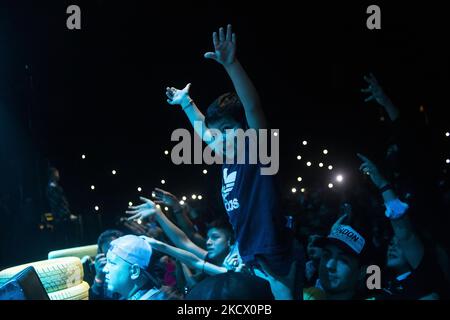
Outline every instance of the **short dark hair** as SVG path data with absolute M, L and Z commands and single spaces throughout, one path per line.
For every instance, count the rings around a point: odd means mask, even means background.
M 205 118 L 205 124 L 207 125 L 213 122 L 215 122 L 227 116 L 240 123 L 243 128 L 247 125 L 245 116 L 245 112 L 242 104 L 239 98 L 236 93 L 229 92 L 220 96 L 214 101 L 210 104 L 207 110 Z
M 234 236 L 234 232 L 231 225 L 225 220 L 223 219 L 218 219 L 213 221 L 207 225 L 207 229 L 208 231 L 213 228 L 223 231 L 226 235 L 230 241 L 231 244 L 233 244 L 235 240 Z
M 102 250 L 101 249 L 105 244 L 109 243 L 115 239 L 119 238 L 125 235 L 124 234 L 124 233 L 119 230 L 113 229 L 109 229 L 103 232 L 99 235 L 97 244 L 98 246 L 98 250 Z M 104 252 L 105 254 L 107 253 L 105 252 Z
M 230 271 L 217 275 L 208 277 L 193 287 L 190 293 L 186 296 L 186 300 L 273 300 L 274 298 L 269 283 L 265 280 L 261 278 L 239 272 L 234 272 Z

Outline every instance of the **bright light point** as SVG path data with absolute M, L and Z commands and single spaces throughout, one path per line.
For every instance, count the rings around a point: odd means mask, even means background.
M 449 164 L 450 163 L 450 159 L 446 159 L 446 163 Z
M 152 196 L 153 198 L 157 196 L 156 195 L 153 191 L 152 193 Z
M 138 192 L 141 192 L 142 190 L 141 186 L 140 188 L 139 186 L 137 189 Z
M 197 198 L 200 200 L 202 200 L 202 196 L 200 194 Z
M 205 168 L 203 171 L 203 174 L 207 174 L 207 170 Z
M 95 190 L 95 186 L 93 185 L 92 184 L 90 188 L 92 189 L 90 190 Z
M 278 136 L 278 132 L 274 132 L 274 135 L 275 137 Z
M 328 154 L 328 150 L 326 149 L 324 149 L 323 152 L 323 154 L 326 154 L 324 155 Z
M 183 195 L 182 200 L 186 201 L 188 199 L 186 198 L 188 197 L 184 196 Z
M 307 141 L 306 140 L 302 142 L 303 145 L 307 145 Z
M 323 167 L 323 163 L 319 163 L 319 167 Z
M 343 176 L 342 175 L 338 175 L 336 178 L 337 183 L 338 182 L 342 182 L 343 180 Z
M 161 180 L 161 184 L 165 184 L 165 180 Z
M 445 135 L 447 137 L 449 137 L 450 136 L 450 132 L 446 132 Z
M 297 192 L 296 188 L 293 188 L 291 189 L 292 193 L 296 193 Z
M 180 205 L 184 205 L 185 202 L 182 200 L 180 201 L 179 202 Z
M 170 209 L 167 207 L 164 208 L 166 212 L 167 211 Z
M 299 154 L 297 157 L 297 160 L 301 160 L 301 156 Z
M 331 166 L 330 164 L 328 167 L 329 170 L 332 170 L 333 168 L 332 164 Z
M 84 158 L 85 160 L 86 156 L 84 154 L 81 156 L 83 160 Z
M 138 224 L 142 224 L 142 220 L 138 219 L 137 222 Z
M 130 206 L 133 206 L 133 203 L 131 201 L 127 204 Z
M 333 184 L 331 183 L 329 183 L 328 186 L 329 188 L 333 188 Z
M 159 210 L 161 207 L 158 203 L 156 206 Z
M 303 181 L 302 180 L 302 177 L 298 177 L 297 180 L 299 182 Z
M 305 188 L 301 188 L 301 192 L 304 193 L 305 192 Z
M 99 207 L 97 206 L 94 207 L 95 211 L 99 211 Z
M 195 200 L 197 197 L 194 193 L 191 197 L 193 197 L 191 198 Z
M 116 173 L 116 170 L 112 170 L 112 174 L 115 175 L 116 175 L 117 171 Z
M 169 153 L 168 149 L 167 151 L 166 149 L 164 152 L 165 155 L 168 155 Z
M 311 162 L 308 161 L 306 165 L 308 166 L 308 167 L 312 165 Z

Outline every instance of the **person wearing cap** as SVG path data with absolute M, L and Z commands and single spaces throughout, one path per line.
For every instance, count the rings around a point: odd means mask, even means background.
M 103 270 L 105 274 L 105 283 L 107 287 L 108 296 L 123 300 L 164 300 L 168 299 L 167 295 L 161 289 L 160 282 L 153 272 L 154 260 L 152 248 L 150 244 L 141 237 L 133 235 L 126 235 L 111 242 L 110 247 L 106 255 L 107 259 L 106 264 Z
M 319 299 L 336 300 L 345 300 L 358 299 L 360 284 L 364 281 L 366 272 L 365 263 L 366 251 L 366 241 L 364 237 L 350 225 L 340 224 L 335 224 L 327 237 L 316 241 L 317 245 L 322 248 L 322 254 L 319 266 L 319 279 L 316 287 L 324 291 L 319 294 Z

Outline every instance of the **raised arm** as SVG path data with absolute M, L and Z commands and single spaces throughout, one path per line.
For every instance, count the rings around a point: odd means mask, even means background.
M 395 193 L 390 184 L 380 173 L 374 163 L 364 156 L 358 153 L 358 157 L 364 161 L 360 168 L 360 170 L 369 175 L 373 183 L 381 191 L 386 208 L 386 215 L 390 220 L 395 235 L 404 253 L 406 258 L 413 269 L 418 267 L 424 255 L 424 246 L 422 242 L 415 231 L 413 226 L 407 214 L 408 205 L 400 200 Z
M 395 121 L 399 116 L 399 111 L 397 107 L 392 103 L 391 99 L 387 96 L 375 77 L 371 72 L 369 76 L 370 77 L 364 76 L 364 80 L 368 83 L 368 87 L 360 90 L 371 95 L 364 100 L 367 102 L 372 100 L 376 100 L 384 108 L 388 115 L 391 121 Z
M 185 113 L 194 129 L 197 135 L 212 149 L 218 154 L 222 154 L 222 150 L 221 146 L 216 144 L 220 142 L 217 140 L 216 141 L 214 136 L 205 123 L 205 117 L 196 105 L 190 96 L 189 91 L 192 84 L 188 83 L 185 88 L 180 90 L 173 87 L 167 87 L 166 90 L 167 102 L 172 105 L 180 105 L 182 109 Z
M 146 241 L 150 243 L 153 249 L 160 251 L 177 259 L 181 262 L 186 264 L 187 266 L 206 273 L 210 275 L 215 275 L 228 272 L 226 268 L 217 266 L 202 259 L 190 252 L 167 244 L 152 238 L 145 237 Z
M 207 247 L 206 246 L 206 239 L 201 235 L 196 230 L 194 225 L 188 216 L 188 212 L 189 208 L 188 205 L 182 206 L 176 196 L 167 191 L 155 187 L 154 193 L 155 197 L 155 203 L 157 204 L 169 206 L 173 209 L 173 216 L 175 219 L 176 223 L 180 228 L 194 243 L 203 248 Z
M 204 54 L 205 58 L 212 59 L 221 64 L 225 69 L 231 79 L 237 94 L 243 104 L 247 121 L 250 128 L 259 129 L 266 128 L 266 120 L 263 112 L 261 106 L 260 98 L 252 82 L 242 66 L 236 58 L 236 35 L 232 31 L 232 26 L 228 24 L 226 34 L 224 28 L 219 28 L 219 35 L 214 31 L 213 36 L 214 52 L 208 52 Z
M 173 242 L 175 246 L 190 252 L 202 259 L 207 255 L 207 251 L 201 248 L 196 245 L 187 237 L 185 233 L 181 230 L 167 218 L 161 210 L 149 199 L 143 197 L 139 197 L 144 203 L 140 205 L 130 207 L 131 210 L 126 212 L 127 214 L 131 214 L 130 220 L 137 219 L 144 219 L 148 217 L 153 216 L 159 224 L 169 239 Z

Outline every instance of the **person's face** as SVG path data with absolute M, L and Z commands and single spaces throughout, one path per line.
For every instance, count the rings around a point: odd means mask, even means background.
M 235 155 L 237 151 L 237 144 L 235 141 L 236 133 L 236 129 L 241 128 L 241 125 L 230 117 L 224 117 L 217 121 L 208 124 L 210 129 L 215 129 L 220 131 L 220 136 L 216 136 L 214 140 L 222 141 L 222 152 L 226 155 L 232 155 L 234 150 Z
M 105 274 L 105 282 L 109 296 L 112 296 L 116 293 L 120 294 L 123 297 L 127 297 L 129 292 L 132 288 L 131 275 L 131 265 L 110 251 L 108 251 L 107 256 L 107 261 L 105 266 L 103 270 Z
M 228 254 L 230 247 L 229 240 L 225 232 L 219 229 L 215 228 L 208 229 L 206 247 L 208 252 L 208 256 L 213 259 Z
M 387 267 L 399 273 L 403 273 L 409 271 L 410 269 L 409 265 L 400 246 L 399 246 L 397 238 L 394 236 L 391 240 L 388 247 L 387 254 Z
M 357 258 L 345 252 L 337 246 L 329 243 L 323 250 L 319 270 L 319 275 L 321 283 L 326 292 L 335 293 L 339 293 L 349 291 L 353 291 L 356 289 L 358 280 L 360 275 L 360 267 Z
M 59 171 L 57 170 L 53 170 L 51 176 L 51 180 L 55 182 L 58 182 L 60 179 Z

